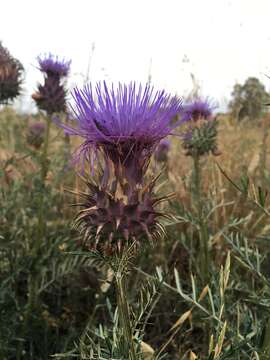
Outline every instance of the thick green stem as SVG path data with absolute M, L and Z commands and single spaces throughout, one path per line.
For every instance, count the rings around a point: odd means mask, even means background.
M 129 360 L 136 360 L 136 352 L 134 343 L 133 338 L 133 334 L 131 322 L 130 315 L 129 305 L 127 299 L 127 292 L 125 280 L 125 275 L 120 272 L 117 272 L 116 275 L 117 302 L 119 314 L 120 326 L 122 326 L 124 333 L 127 352 L 129 353 Z
M 209 240 L 207 224 L 204 217 L 202 197 L 201 196 L 201 174 L 200 159 L 199 155 L 193 155 L 194 167 L 194 184 L 193 188 L 194 200 L 196 208 L 198 218 L 199 230 L 200 244 L 199 259 L 199 263 L 201 271 L 201 275 L 204 282 L 207 282 L 209 279 L 209 257 L 208 242 Z

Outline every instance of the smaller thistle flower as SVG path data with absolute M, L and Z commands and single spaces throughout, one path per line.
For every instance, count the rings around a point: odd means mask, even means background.
M 39 65 L 39 70 L 44 73 L 48 76 L 57 77 L 62 78 L 60 77 L 65 77 L 69 74 L 71 62 L 71 60 L 59 59 L 58 56 L 55 56 L 51 54 L 47 55 L 41 56 L 36 57 Z
M 73 95 L 75 102 L 73 109 L 77 123 L 77 128 L 72 128 L 62 124 L 67 134 L 80 136 L 86 140 L 78 150 L 78 157 L 90 162 L 97 153 L 101 153 L 114 164 L 116 176 L 128 178 L 131 182 L 140 183 L 149 163 L 150 158 L 160 140 L 172 133 L 174 128 L 180 123 L 171 124 L 171 120 L 182 109 L 180 100 L 175 97 L 171 97 L 163 91 L 154 91 L 153 87 L 148 84 L 144 86 L 133 83 L 126 85 L 119 84 L 116 89 L 112 86 L 110 90 L 104 81 L 103 84 L 97 84 L 94 92 L 91 85 L 85 86 L 83 90 L 75 89 Z
M 207 120 L 211 118 L 213 114 L 213 111 L 216 107 L 217 106 L 210 103 L 209 99 L 205 99 L 197 98 L 192 102 L 188 104 L 183 107 L 182 118 L 184 122 L 194 121 L 195 122 L 201 119 L 203 119 Z
M 195 99 L 193 102 L 185 106 L 182 115 L 182 120 L 188 124 L 188 128 L 184 131 L 182 136 L 183 140 L 183 146 L 186 151 L 186 156 L 201 156 L 211 153 L 216 156 L 220 154 L 217 147 L 217 120 L 212 117 L 213 113 L 213 109 L 217 106 L 212 105 L 209 100 Z
M 42 122 L 35 122 L 30 124 L 29 125 L 27 131 L 27 140 L 28 144 L 32 146 L 37 149 L 39 149 L 43 143 L 44 142 L 45 128 L 45 124 Z
M 43 58 L 38 56 L 39 70 L 45 73 L 44 84 L 38 84 L 38 90 L 32 96 L 32 97 L 39 109 L 45 111 L 51 115 L 58 112 L 66 112 L 66 100 L 67 92 L 61 80 L 64 77 L 68 75 L 71 61 L 61 60 L 60 61 L 57 56 L 49 55 Z
M 15 98 L 20 94 L 22 79 L 23 67 L 20 62 L 16 59 L 12 57 L 6 48 L 2 46 L 0 41 L 0 103 L 7 103 L 10 99 L 11 101 Z
M 159 144 L 158 144 L 156 149 L 155 152 L 154 156 L 156 161 L 161 162 L 166 162 L 168 158 L 168 153 L 170 149 L 171 144 L 169 140 L 165 139 L 162 139 Z
M 211 153 L 216 156 L 220 155 L 217 145 L 217 120 L 213 120 L 210 122 L 205 122 L 199 126 L 195 126 L 186 131 L 183 136 L 183 146 L 186 151 L 186 156 L 202 156 Z

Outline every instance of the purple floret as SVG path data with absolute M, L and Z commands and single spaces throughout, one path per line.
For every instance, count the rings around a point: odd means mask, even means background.
M 182 115 L 182 119 L 184 122 L 193 120 L 194 121 L 201 119 L 207 120 L 210 119 L 216 106 L 211 103 L 209 99 L 207 99 L 197 98 L 190 103 L 184 106 L 183 109 Z
M 45 128 L 46 128 L 44 123 L 42 122 L 34 122 L 29 125 L 29 130 L 33 133 L 39 135 L 45 132 Z
M 83 159 L 89 160 L 93 151 L 101 150 L 106 156 L 112 160 L 116 169 L 121 165 L 125 168 L 127 175 L 139 177 L 147 165 L 156 145 L 166 136 L 172 134 L 173 129 L 179 125 L 179 121 L 172 124 L 172 118 L 178 114 L 182 109 L 181 102 L 178 98 L 170 96 L 163 91 L 155 91 L 153 87 L 148 84 L 144 86 L 131 83 L 128 85 L 119 84 L 116 88 L 112 85 L 109 89 L 105 81 L 102 83 L 98 83 L 94 90 L 91 84 L 87 85 L 81 90 L 77 88 L 72 93 L 75 103 L 72 108 L 77 122 L 77 128 L 72 128 L 63 124 L 61 125 L 69 135 L 78 135 L 85 139 L 78 152 Z
M 45 73 L 49 76 L 52 76 L 63 77 L 67 76 L 70 70 L 71 60 L 59 59 L 58 56 L 53 55 L 51 54 L 50 54 L 42 56 L 38 56 L 37 59 L 39 66 L 39 70 Z

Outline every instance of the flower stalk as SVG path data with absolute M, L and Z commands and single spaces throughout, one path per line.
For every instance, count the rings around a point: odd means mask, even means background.
M 193 184 L 194 184 L 193 188 L 194 202 L 196 206 L 197 215 L 198 219 L 199 233 L 199 245 L 200 249 L 199 254 L 199 266 L 201 271 L 202 281 L 206 283 L 209 279 L 209 250 L 208 248 L 209 238 L 207 226 L 204 216 L 203 203 L 201 193 L 201 172 L 200 155 L 193 155 L 193 166 L 194 180 Z
M 198 222 L 199 240 L 199 265 L 201 277 L 203 282 L 206 283 L 209 281 L 209 268 L 210 264 L 209 255 L 209 239 L 208 228 L 204 214 L 204 208 L 201 190 L 201 165 L 200 161 L 202 157 L 211 153 L 215 156 L 220 154 L 218 150 L 216 141 L 217 133 L 217 123 L 216 119 L 213 119 L 213 109 L 216 107 L 209 99 L 195 98 L 192 102 L 183 107 L 182 120 L 188 124 L 187 130 L 183 133 L 183 146 L 186 156 L 191 156 L 193 160 L 193 199 L 196 209 L 196 213 Z
M 126 274 L 122 273 L 121 271 L 117 271 L 115 278 L 116 278 L 117 305 L 119 314 L 120 325 L 124 332 L 125 344 L 127 351 L 130 360 L 136 360 L 136 351 L 133 336 L 132 324 L 130 314 L 129 304 L 127 298 L 127 281 Z

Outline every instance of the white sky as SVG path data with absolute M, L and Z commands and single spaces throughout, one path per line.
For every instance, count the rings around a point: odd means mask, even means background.
M 35 59 L 40 53 L 49 52 L 72 59 L 72 72 L 70 82 L 71 87 L 76 84 L 81 85 L 85 77 L 90 59 L 90 80 L 95 81 L 105 79 L 111 81 L 125 81 L 136 80 L 146 82 L 151 70 L 152 82 L 158 87 L 180 95 L 187 95 L 192 88 L 190 72 L 194 73 L 201 85 L 204 94 L 218 100 L 222 108 L 229 97 L 235 81 L 244 82 L 248 76 L 257 76 L 270 90 L 270 81 L 264 74 L 270 75 L 270 0 L 74 0 L 0 0 L 1 15 L 0 28 L 0 39 L 10 52 L 22 62 L 26 69 L 24 109 L 31 107 L 30 95 L 40 77 L 39 71 L 35 68 L 36 63 Z

